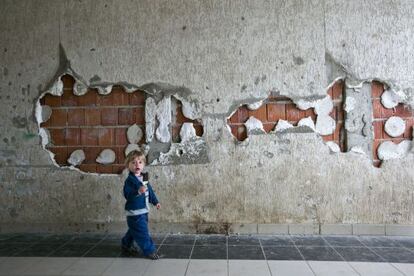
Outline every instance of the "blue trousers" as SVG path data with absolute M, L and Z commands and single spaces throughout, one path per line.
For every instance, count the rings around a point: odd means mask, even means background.
M 133 243 L 134 240 L 143 252 L 145 256 L 148 255 L 156 251 L 156 249 L 152 240 L 149 234 L 148 227 L 148 214 L 141 214 L 143 215 L 131 216 L 127 216 L 127 220 L 128 230 L 125 235 L 122 239 L 122 245 L 129 248 Z

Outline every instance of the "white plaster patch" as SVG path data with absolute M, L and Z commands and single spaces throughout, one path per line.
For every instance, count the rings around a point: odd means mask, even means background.
M 54 82 L 52 86 L 47 92 L 55 96 L 62 96 L 63 94 L 63 83 L 61 79 L 62 76 L 59 76 L 57 80 L 57 81 Z
M 262 122 L 254 117 L 255 116 L 251 116 L 244 124 L 246 126 L 247 132 L 248 133 L 250 133 L 254 131 L 257 131 L 265 133 Z
M 73 151 L 67 161 L 70 164 L 74 166 L 77 166 L 81 164 L 85 159 L 85 154 L 83 150 L 79 149 L 74 151 Z
M 351 148 L 350 151 L 351 152 L 359 154 L 366 155 L 366 153 L 362 148 L 358 146 L 355 146 Z
M 180 131 L 181 142 L 184 142 L 189 140 L 195 137 L 197 137 L 195 127 L 194 129 L 193 123 L 192 123 L 187 122 L 183 124 Z
M 98 89 L 98 93 L 102 95 L 107 95 L 111 93 L 113 86 L 114 85 L 107 85 L 106 87 L 98 86 L 94 86 L 94 88 Z
M 287 121 L 285 120 L 280 119 L 275 127 L 274 131 L 276 132 L 280 132 L 290 128 L 291 128 L 295 127 Z
M 96 160 L 97 163 L 104 164 L 112 164 L 115 160 L 115 158 L 116 156 L 114 151 L 110 149 L 104 149 L 99 155 Z
M 191 103 L 183 100 L 181 100 L 182 106 L 182 112 L 185 117 L 191 119 L 191 120 L 195 120 L 198 116 L 199 117 L 197 112 L 197 108 L 195 103 Z
M 324 98 L 316 101 L 314 110 L 317 115 L 327 115 L 332 111 L 333 107 L 333 103 L 331 97 L 328 95 Z
M 326 144 L 329 148 L 331 152 L 335 153 L 339 153 L 340 152 L 340 148 L 338 144 L 332 141 L 328 141 L 327 143 L 326 141 Z
M 45 148 L 48 143 L 49 143 L 50 139 L 50 134 L 48 130 L 44 128 L 40 128 L 39 130 L 39 134 L 41 138 L 41 143 L 43 148 Z
M 153 140 L 155 129 L 156 108 L 157 107 L 154 99 L 150 97 L 146 99 L 145 106 L 145 119 L 146 125 L 145 129 L 146 133 L 146 142 L 149 143 Z
M 169 143 L 171 140 L 171 136 L 169 128 L 169 126 L 171 122 L 171 102 L 170 97 L 165 97 L 157 104 L 156 114 L 159 124 L 157 128 L 155 133 L 157 140 L 158 140 L 163 143 Z
M 313 108 L 314 107 L 316 102 L 314 101 L 308 101 L 301 99 L 300 99 L 295 102 L 295 103 L 298 109 L 302 110 L 306 110 L 310 108 Z
M 136 144 L 128 144 L 128 145 L 125 150 L 125 156 L 126 156 L 132 151 L 136 150 L 140 150 L 140 146 Z
M 253 103 L 249 104 L 247 104 L 247 108 L 250 110 L 256 110 L 262 106 L 263 102 L 263 100 Z
M 388 88 L 381 96 L 381 102 L 384 107 L 389 109 L 392 108 L 396 107 L 399 103 L 400 102 L 400 98 L 393 90 L 389 89 Z
M 350 96 L 346 97 L 346 98 L 344 106 L 344 110 L 348 113 L 354 109 L 355 107 L 356 101 L 354 97 L 351 97 Z
M 143 132 L 141 128 L 136 124 L 134 124 L 128 128 L 127 133 L 127 138 L 129 143 L 132 144 L 137 144 L 141 140 L 143 136 Z
M 40 123 L 48 121 L 50 119 L 52 112 L 52 111 L 51 107 L 47 105 L 43 105 L 42 107 L 41 105 L 41 122 L 38 123 Z
M 384 160 L 397 159 L 405 157 L 410 150 L 412 145 L 411 146 L 411 141 L 407 140 L 403 141 L 397 145 L 390 141 L 386 141 L 380 144 L 377 151 L 378 156 L 380 160 Z
M 395 116 L 391 116 L 386 122 L 384 126 L 384 129 L 386 133 L 392 137 L 397 137 L 401 135 L 405 132 L 406 125 L 404 120 L 399 117 Z
M 86 94 L 88 91 L 88 87 L 82 82 L 75 78 L 75 81 L 73 89 L 74 89 L 73 93 L 78 96 L 82 96 Z M 95 92 L 91 92 L 89 93 L 93 93 Z
M 316 132 L 320 134 L 321 135 L 328 135 L 332 134 L 335 130 L 336 126 L 336 124 L 335 120 L 331 117 L 327 115 L 323 116 L 324 115 L 320 115 L 317 117 L 316 124 Z
M 316 131 L 315 126 L 315 124 L 311 117 L 310 116 L 302 119 L 298 122 L 298 126 L 307 126 L 313 130 L 314 131 Z

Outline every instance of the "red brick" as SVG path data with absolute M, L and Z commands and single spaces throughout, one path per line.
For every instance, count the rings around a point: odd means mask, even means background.
M 112 165 L 105 165 L 99 164 L 101 165 L 97 165 L 97 172 L 101 174 L 111 174 L 113 173 L 113 169 Z
M 137 107 L 135 108 L 136 112 L 136 124 L 141 125 L 145 125 L 145 108 L 143 107 Z M 189 121 L 192 121 L 188 119 L 186 119 Z
M 334 140 L 339 142 L 340 140 L 341 133 L 343 125 L 343 122 L 338 122 L 336 125 L 336 127 L 333 138 Z
M 101 124 L 103 125 L 107 125 L 116 126 L 118 123 L 118 108 L 102 108 L 101 111 Z
M 77 106 L 78 104 L 78 96 L 74 95 L 72 90 L 66 90 L 61 97 L 61 102 L 62 106 Z
M 333 100 L 333 86 L 329 88 L 327 93 Z
M 406 124 L 406 127 L 403 137 L 408 139 L 412 140 L 413 136 L 412 137 L 414 123 L 414 119 L 412 118 L 408 119 L 405 120 Z
M 58 107 L 62 106 L 61 101 L 61 96 L 56 96 L 49 94 L 47 94 L 41 99 L 44 103 L 44 105 L 47 105 L 51 107 Z
M 86 172 L 92 173 L 96 173 L 97 171 L 97 165 L 95 164 L 81 164 L 79 167 L 80 170 Z
M 88 108 L 86 109 L 85 110 L 85 125 L 90 126 L 97 126 L 101 124 L 101 113 L 100 109 L 94 108 Z
M 96 164 L 96 159 L 100 153 L 103 149 L 104 148 L 96 147 L 85 147 L 83 148 L 85 155 L 85 159 L 83 163 L 86 164 Z
M 245 126 L 244 125 L 240 125 L 239 127 L 238 125 L 237 132 L 237 139 L 240 141 L 244 141 L 247 137 L 247 130 Z
M 267 104 L 267 121 L 269 122 L 273 122 L 275 123 L 280 119 L 286 120 L 286 106 L 285 104 L 281 104 L 275 103 L 277 104 L 272 103 L 268 103 L 270 104 Z
M 238 112 L 239 119 L 239 123 L 244 123 L 248 120 L 249 116 L 249 111 L 246 105 L 242 105 L 244 106 L 239 107 Z
M 322 137 L 325 142 L 332 141 L 334 141 L 334 136 L 332 133 L 331 135 L 327 135 L 323 136 Z
M 374 134 L 374 139 L 382 139 L 383 137 L 383 131 L 384 133 L 383 126 L 384 122 L 382 121 L 375 121 L 373 122 Z
M 337 111 L 337 121 L 344 121 L 345 117 L 344 112 L 344 110 L 338 108 Z
M 112 165 L 114 175 L 115 174 L 121 174 L 125 168 L 125 166 L 123 165 Z
M 411 118 L 413 115 L 413 113 L 410 107 L 406 105 L 400 103 L 400 104 L 395 107 L 395 111 L 393 113 L 394 116 L 398 116 L 402 118 Z
M 125 162 L 125 148 L 127 147 L 118 147 L 116 153 L 117 158 L 116 156 L 117 162 L 119 164 L 124 164 Z
M 232 116 L 228 119 L 228 124 L 235 124 L 240 123 L 239 120 L 239 113 L 238 115 L 239 110 L 237 108 L 236 112 L 234 112 Z
M 306 113 L 299 109 L 298 109 L 295 104 L 287 104 L 286 107 L 286 115 L 287 121 L 294 122 L 296 122 L 303 118 L 305 114 Z
M 84 128 L 82 129 L 81 130 L 81 144 L 85 146 L 89 146 L 98 145 L 98 139 L 99 129 L 91 128 Z
M 374 99 L 372 102 L 373 114 L 374 118 L 382 118 L 382 113 L 383 107 L 379 99 Z
M 237 139 L 238 139 L 238 134 L 237 136 L 238 132 L 238 125 L 230 125 L 231 132 L 233 136 Z
M 99 129 L 98 145 L 103 146 L 110 146 L 114 145 L 115 141 L 115 133 L 114 129 L 110 128 L 103 128 Z
M 97 104 L 97 92 L 93 90 L 88 90 L 88 91 L 85 95 L 79 96 L 78 97 L 78 105 L 81 106 L 96 106 Z
M 317 116 L 316 115 L 313 108 L 308 108 L 310 109 L 305 110 L 305 117 L 309 117 L 309 115 L 312 119 L 313 120 L 315 121 Z
M 192 120 L 188 118 L 185 117 L 182 111 L 182 109 L 181 105 L 177 105 L 176 112 L 176 123 L 179 124 L 183 124 L 185 122 L 191 122 Z M 145 113 L 144 113 L 142 108 L 141 107 L 139 113 L 143 114 L 145 117 Z
M 255 110 L 248 110 L 249 117 L 253 116 L 254 117 L 259 120 L 263 123 L 267 121 L 267 108 L 266 104 L 263 104 L 262 106 Z
M 273 130 L 276 124 L 274 123 L 267 123 L 263 124 L 263 127 L 266 133 L 268 133 Z
M 51 143 L 56 146 L 57 145 L 61 146 L 65 145 L 65 129 L 61 128 L 63 129 L 49 129 L 49 131 L 51 139 Z
M 381 161 L 379 160 L 374 160 L 373 162 L 373 166 L 379 168 L 381 165 Z
M 332 89 L 333 91 L 333 95 L 330 97 L 334 100 L 343 98 L 342 97 L 344 85 L 343 81 L 338 81 L 333 85 Z
M 49 119 L 51 127 L 52 126 L 58 126 L 63 127 L 67 125 L 67 113 L 66 109 L 52 109 L 52 113 L 50 119 Z
M 80 108 L 75 108 L 77 109 L 72 109 L 68 110 L 68 117 L 67 122 L 68 120 L 68 126 L 80 126 L 85 125 L 85 110 Z
M 71 146 L 76 146 L 81 144 L 80 141 L 80 129 L 78 128 L 69 128 L 65 129 L 65 141 L 66 145 Z
M 196 130 L 196 135 L 200 137 L 204 134 L 204 130 L 202 125 L 200 124 L 194 124 L 195 132 Z
M 115 144 L 118 145 L 126 145 L 128 144 L 127 139 L 127 134 L 126 136 L 127 130 L 127 128 L 116 128 L 115 131 Z
M 332 117 L 336 122 L 337 118 L 337 109 L 335 106 L 330 113 L 329 116 Z
M 382 103 L 381 105 L 382 107 L 381 112 L 381 117 L 384 118 L 388 118 L 394 115 L 394 109 L 388 109 L 382 106 Z
M 51 147 L 47 149 L 53 153 L 54 153 L 54 160 L 60 165 L 65 165 L 67 164 L 68 154 L 67 147 Z
M 405 140 L 401 135 L 400 137 L 392 138 L 391 140 L 393 143 L 398 145 L 400 143 L 404 140 Z
M 372 94 L 372 98 L 380 98 L 382 94 L 384 91 L 384 87 L 382 83 L 375 81 L 373 81 L 371 85 Z
M 74 85 L 75 81 L 75 79 L 70 75 L 66 74 L 61 77 L 61 82 L 62 80 L 64 89 L 72 89 Z
M 114 86 L 112 90 L 110 95 L 113 97 L 113 104 L 119 106 L 125 106 L 129 104 L 129 95 L 124 91 L 122 87 L 118 86 Z
M 136 120 L 136 109 L 132 108 L 119 108 L 118 111 L 118 121 L 119 125 L 129 125 L 127 126 L 134 124 Z
M 129 104 L 132 105 L 144 106 L 145 104 L 145 92 L 137 90 L 129 94 Z

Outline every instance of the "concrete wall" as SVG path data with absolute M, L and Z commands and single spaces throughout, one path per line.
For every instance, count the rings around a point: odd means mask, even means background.
M 2 1 L 0 15 L 0 100 L 0 210 L 1 232 L 20 225 L 24 229 L 85 229 L 81 225 L 93 225 L 88 230 L 109 229 L 111 224 L 123 223 L 122 176 L 92 174 L 57 165 L 47 150 L 43 146 L 35 113 L 41 96 L 50 91 L 63 73 L 72 73 L 84 87 L 104 88 L 116 84 L 121 84 L 126 88 L 143 90 L 156 99 L 169 93 L 190 104 L 195 118 L 201 119 L 204 130 L 202 140 L 206 149 L 198 157 L 202 162 L 177 159 L 148 167 L 153 184 L 163 205 L 161 211 L 152 211 L 152 221 L 161 225 L 187 224 L 198 230 L 203 225 L 214 225 L 201 231 L 224 231 L 229 224 L 310 224 L 314 226 L 337 224 L 414 224 L 414 154 L 409 149 L 397 158 L 384 161 L 379 169 L 372 164 L 372 123 L 369 90 L 364 88 L 373 80 L 381 81 L 407 106 L 414 106 L 414 20 L 411 15 L 414 5 L 411 0 L 387 1 L 294 0 L 254 1 L 89 1 Z M 311 104 L 327 95 L 329 87 L 338 79 L 344 79 L 346 86 L 345 97 L 361 97 L 368 105 L 356 105 L 356 114 L 348 112 L 349 126 L 356 120 L 363 120 L 366 131 L 359 129 L 348 143 L 363 149 L 336 153 L 331 152 L 320 135 L 305 127 L 265 134 L 253 130 L 245 141 L 239 143 L 228 129 L 227 120 L 240 105 L 263 100 L 274 94 Z M 167 148 L 151 144 L 155 148 L 165 152 L 175 145 L 167 142 Z M 357 130 L 345 127 L 349 137 Z

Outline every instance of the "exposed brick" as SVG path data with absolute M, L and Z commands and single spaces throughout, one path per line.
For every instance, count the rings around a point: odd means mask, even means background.
M 131 125 L 135 123 L 136 119 L 136 114 L 137 112 L 135 108 L 119 108 L 118 111 L 118 123 L 121 125 Z
M 129 95 L 124 91 L 122 87 L 118 86 L 114 86 L 110 94 L 112 96 L 113 100 L 113 104 L 119 106 L 125 106 L 129 104 Z
M 182 125 L 180 124 L 178 125 L 176 125 L 171 128 L 172 136 L 172 142 L 176 143 L 180 142 L 180 135 L 179 135 Z
M 116 128 L 115 131 L 115 144 L 118 145 L 126 145 L 128 144 L 127 139 L 127 134 L 126 136 L 127 130 L 127 128 Z
M 392 116 L 393 116 L 394 112 L 394 109 L 388 109 L 382 106 L 382 103 L 381 105 L 382 109 L 381 110 L 381 117 L 384 118 L 388 118 Z
M 330 113 L 329 116 L 332 117 L 336 122 L 337 116 L 337 109 L 335 106 Z
M 72 91 L 73 90 L 66 90 L 68 91 L 64 91 L 63 95 L 61 97 L 61 102 L 62 106 L 77 106 L 78 104 L 78 96 L 74 95 Z
M 54 157 L 55 161 L 60 165 L 65 165 L 67 164 L 68 154 L 67 147 L 51 147 L 47 149 L 56 155 Z
M 66 126 L 67 122 L 67 113 L 66 109 L 52 109 L 52 114 L 49 120 L 51 126 L 58 126 L 62 127 Z
M 374 132 L 374 138 L 377 139 L 382 139 L 383 137 L 383 121 L 375 121 L 373 122 Z
M 125 166 L 123 165 L 112 165 L 114 175 L 115 174 L 121 174 L 125 168 Z
M 230 125 L 231 132 L 234 137 L 238 140 L 238 125 Z
M 280 119 L 286 120 L 286 105 L 284 104 L 273 103 L 269 103 L 268 105 L 267 103 L 267 121 L 270 122 L 276 122 Z
M 303 118 L 305 114 L 303 111 L 298 109 L 295 104 L 287 104 L 286 107 L 286 117 L 288 121 L 292 122 L 296 122 Z
M 253 116 L 254 117 L 259 120 L 263 123 L 267 121 L 267 109 L 266 104 L 263 104 L 262 106 L 255 110 L 249 110 L 248 113 L 249 113 L 249 117 Z
M 330 141 L 334 141 L 335 139 L 334 138 L 334 134 L 330 134 L 332 135 L 328 135 L 322 136 L 322 137 L 325 142 Z
M 42 99 L 42 100 L 44 103 L 44 105 L 47 105 L 51 107 L 60 107 L 62 105 L 61 102 L 61 96 L 55 96 L 50 94 L 46 94 Z
M 393 116 L 398 116 L 404 118 L 409 118 L 413 116 L 413 112 L 412 111 L 410 107 L 409 109 L 409 106 L 402 104 L 400 104 L 395 107 L 395 111 L 393 112 Z
M 111 174 L 113 173 L 113 169 L 112 165 L 105 165 L 99 164 L 101 165 L 97 165 L 97 172 L 103 174 Z
M 125 162 L 125 148 L 127 147 L 118 147 L 116 151 L 117 158 L 115 159 L 117 159 L 117 163 L 120 164 L 124 164 Z
M 335 131 L 333 135 L 334 135 L 333 138 L 333 140 L 338 141 L 339 143 L 340 139 L 341 131 L 343 126 L 343 122 L 337 122 Z
M 101 124 L 104 125 L 109 125 L 114 126 L 118 124 L 118 108 L 102 108 L 101 111 Z
M 49 131 L 51 139 L 51 143 L 54 145 L 58 145 L 62 146 L 65 145 L 65 129 L 49 129 Z
M 101 124 L 101 113 L 100 109 L 96 108 L 88 108 L 86 109 L 85 110 L 85 125 L 90 126 L 96 126 Z
M 244 123 L 248 120 L 249 116 L 249 111 L 246 105 L 242 105 L 244 106 L 239 107 L 238 112 L 239 119 L 239 123 Z
M 85 153 L 85 159 L 83 163 L 86 164 L 96 164 L 96 159 L 100 153 L 103 149 L 104 148 L 96 147 L 85 147 L 81 149 L 83 149 Z
M 327 93 L 333 100 L 333 86 L 329 88 Z
M 343 111 L 342 109 L 338 107 L 337 112 L 337 121 L 344 121 L 345 117 L 344 113 L 344 109 Z
M 237 132 L 237 136 L 239 141 L 244 141 L 247 137 L 247 130 L 245 126 L 244 125 L 240 125 L 239 127 L 238 125 Z
M 80 126 L 85 125 L 85 110 L 80 108 L 75 108 L 77 109 L 72 109 L 68 110 L 68 117 L 67 122 L 68 120 L 68 126 Z
M 382 142 L 379 140 L 374 140 L 373 145 L 373 159 L 375 160 L 379 160 L 377 153 L 377 151 L 379 146 Z
M 75 79 L 70 75 L 66 74 L 61 77 L 61 82 L 62 80 L 64 89 L 72 89 L 74 85 L 75 81 Z
M 204 130 L 202 125 L 200 124 L 194 124 L 195 132 L 196 130 L 196 135 L 201 137 L 204 133 Z
M 81 106 L 96 106 L 97 104 L 97 92 L 96 92 L 93 90 L 88 90 L 88 91 L 85 95 L 79 96 L 78 97 L 78 105 Z
M 91 146 L 98 145 L 98 139 L 99 129 L 91 128 L 84 128 L 82 129 L 81 130 L 81 144 L 85 146 Z
M 233 124 L 240 123 L 239 120 L 239 113 L 238 115 L 239 110 L 237 108 L 236 112 L 234 112 L 232 116 L 229 118 L 227 123 L 229 124 Z
M 406 124 L 406 127 L 403 137 L 408 139 L 412 140 L 413 136 L 412 137 L 414 122 L 414 118 L 409 118 L 411 119 L 407 119 L 405 120 Z
M 373 81 L 371 85 L 372 97 L 373 98 L 380 98 L 382 94 L 384 91 L 384 87 L 382 83 L 375 81 Z
M 374 118 L 382 118 L 382 111 L 383 107 L 379 99 L 373 99 L 372 102 L 373 114 Z
M 185 117 L 182 111 L 182 109 L 181 105 L 177 105 L 176 112 L 176 123 L 179 124 L 183 124 L 185 122 L 192 122 L 192 120 L 188 118 Z M 145 117 L 145 113 L 143 111 L 143 113 Z M 141 110 L 140 112 L 142 112 Z
M 114 129 L 110 128 L 103 128 L 99 129 L 98 145 L 103 146 L 111 146 L 114 144 L 115 140 L 115 133 Z
M 305 117 L 309 117 L 309 115 L 312 119 L 313 120 L 315 121 L 317 116 L 316 115 L 313 108 L 308 108 L 310 109 L 305 110 Z
M 379 160 L 374 160 L 373 162 L 373 166 L 379 168 L 381 165 L 381 161 Z
M 97 172 L 97 165 L 95 164 L 81 164 L 79 167 L 80 170 L 86 172 L 93 173 Z
M 81 144 L 80 141 L 80 129 L 78 128 L 68 128 L 66 129 L 65 130 L 65 144 L 69 146 L 76 146 Z
M 135 108 L 136 112 L 136 123 L 139 125 L 145 125 L 145 108 L 143 107 L 137 107 Z
M 276 124 L 274 123 L 265 123 L 264 122 L 263 127 L 266 132 L 267 133 L 268 133 L 273 130 Z
M 333 85 L 332 89 L 333 91 L 333 95 L 330 97 L 334 100 L 343 98 L 342 97 L 343 91 L 344 84 L 343 86 L 343 81 L 338 81 Z
M 129 94 L 129 104 L 132 105 L 144 106 L 145 104 L 145 92 L 139 91 L 135 91 Z

